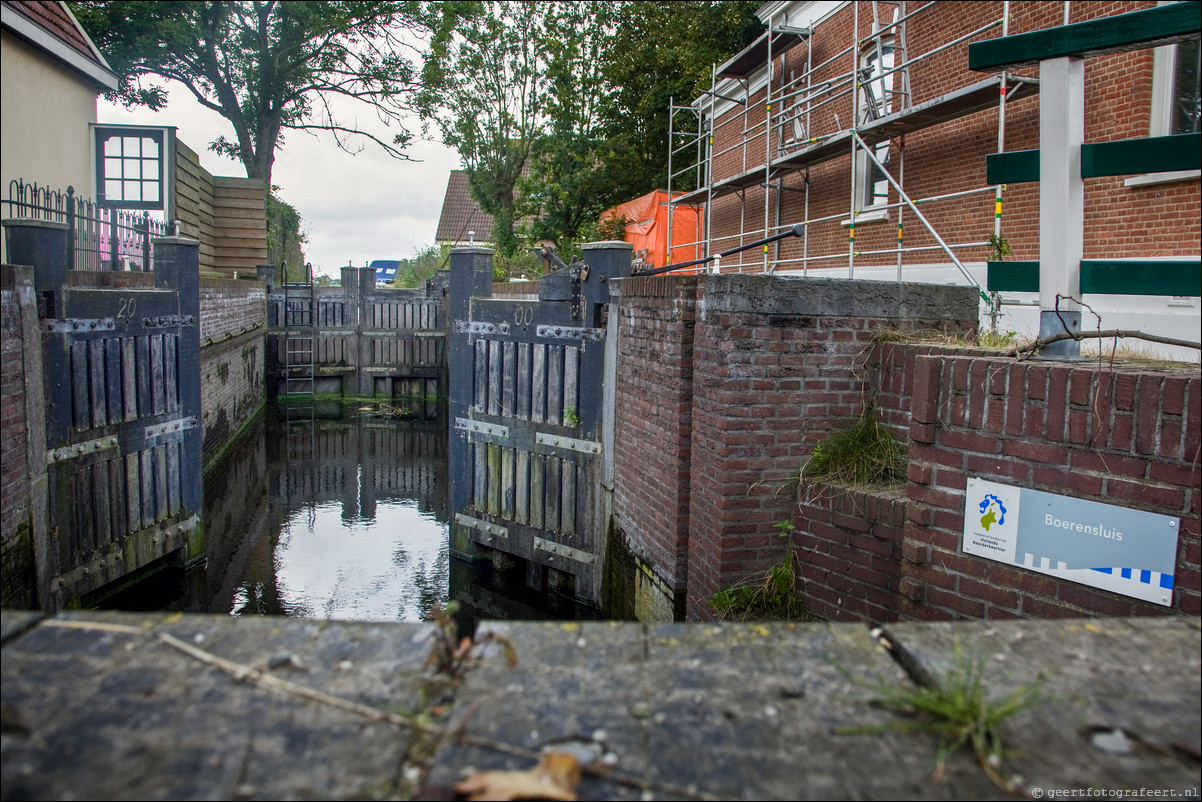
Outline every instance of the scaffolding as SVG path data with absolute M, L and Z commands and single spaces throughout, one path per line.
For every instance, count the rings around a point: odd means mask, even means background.
M 921 207 L 967 196 L 994 194 L 993 235 L 1000 238 L 1002 186 L 982 186 L 927 197 L 911 198 L 905 187 L 905 135 L 988 109 L 998 108 L 997 152 L 1005 151 L 1005 104 L 1037 92 L 1038 80 L 1004 72 L 915 104 L 910 78 L 911 67 L 947 50 L 993 34 L 1008 35 L 1009 1 L 999 3 L 1000 16 L 913 56 L 907 46 L 907 25 L 948 0 L 933 0 L 910 12 L 906 0 L 885 3 L 873 0 L 871 34 L 859 37 L 862 2 L 852 2 L 852 42 L 817 65 L 813 63 L 813 37 L 835 14 L 818 21 L 812 30 L 768 21 L 768 31 L 737 55 L 711 70 L 711 84 L 703 102 L 684 107 L 670 103 L 669 158 L 669 203 L 705 206 L 704 236 L 695 243 L 674 243 L 669 232 L 671 246 L 700 246 L 706 256 L 746 244 L 746 240 L 764 240 L 802 224 L 800 255 L 782 258 L 780 238 L 763 246 L 762 258 L 751 269 L 762 273 L 846 264 L 847 277 L 854 277 L 857 258 L 873 257 L 874 268 L 886 254 L 895 255 L 897 280 L 901 281 L 904 254 L 941 250 L 969 283 L 975 285 L 996 315 L 997 296 L 989 297 L 956 252 L 993 246 L 987 233 L 970 242 L 948 242 L 938 233 Z M 849 210 L 810 218 L 810 167 L 850 155 Z M 855 237 L 856 220 L 870 212 L 872 220 L 896 219 L 897 247 L 857 251 Z M 810 228 L 825 223 L 848 227 L 847 247 L 831 253 L 811 253 Z M 738 232 L 713 236 L 713 201 L 732 194 L 740 197 Z M 903 236 L 906 217 L 926 228 L 935 244 L 906 247 Z M 781 219 L 782 195 L 790 191 L 804 194 L 802 221 Z M 804 67 L 795 66 L 787 77 L 787 53 L 804 46 Z M 762 217 L 747 196 L 747 189 L 763 188 Z M 841 121 L 835 104 L 849 95 L 852 115 Z M 742 85 L 741 97 L 718 91 L 727 79 Z M 766 88 L 752 90 L 751 79 L 767 66 Z M 800 172 L 805 177 L 801 187 L 785 187 L 784 177 Z M 733 104 L 733 110 L 718 120 L 718 101 Z M 673 197 L 673 183 L 690 185 L 691 190 Z M 826 75 L 842 61 L 852 68 L 832 76 Z M 741 260 L 726 270 L 746 272 L 749 266 Z M 865 205 L 856 193 L 873 192 L 873 202 Z M 715 179 L 715 161 L 726 165 L 725 174 Z M 896 202 L 876 202 L 879 197 L 887 201 L 889 187 L 897 196 Z M 856 172 L 869 169 L 860 187 Z M 715 148 L 725 136 L 735 142 Z M 886 146 L 892 157 L 882 158 Z

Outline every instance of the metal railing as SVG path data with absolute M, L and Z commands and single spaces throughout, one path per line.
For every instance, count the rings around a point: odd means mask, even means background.
M 0 200 L 6 206 L 3 217 L 45 220 L 67 224 L 69 233 L 67 260 L 68 270 L 103 271 L 149 271 L 153 269 L 153 253 L 152 238 L 167 235 L 166 223 L 152 218 L 147 214 L 101 206 L 89 199 L 76 197 L 74 188 L 70 186 L 64 191 L 16 179 L 9 183 L 7 199 Z

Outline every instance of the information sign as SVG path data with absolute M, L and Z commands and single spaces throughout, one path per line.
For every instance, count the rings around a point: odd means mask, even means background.
M 1177 518 L 998 483 L 971 477 L 967 484 L 963 548 L 964 552 L 1165 606 L 1171 606 L 1179 527 Z

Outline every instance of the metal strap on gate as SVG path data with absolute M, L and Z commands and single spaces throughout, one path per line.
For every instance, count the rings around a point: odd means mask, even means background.
M 118 447 L 118 437 L 114 435 L 99 438 L 81 443 L 74 444 L 53 449 L 47 450 L 47 464 L 53 463 L 60 460 L 73 458 L 100 451 Z

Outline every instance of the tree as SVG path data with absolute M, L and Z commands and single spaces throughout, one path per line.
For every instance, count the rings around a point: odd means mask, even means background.
M 280 282 L 285 283 L 307 275 L 303 250 L 308 238 L 303 219 L 295 207 L 280 199 L 276 192 L 279 187 L 273 187 L 273 191 L 266 196 L 266 210 L 268 261 L 281 267 Z
M 332 132 L 340 146 L 350 150 L 354 137 L 366 137 L 397 158 L 406 158 L 404 148 L 412 136 L 401 124 L 416 97 L 419 76 L 415 62 L 419 34 L 427 29 L 422 5 L 417 2 L 282 2 L 278 0 L 214 2 L 76 2 L 70 7 L 121 79 L 119 100 L 160 110 L 168 101 L 164 81 L 184 85 L 201 105 L 222 115 L 233 125 L 234 139 L 220 137 L 209 147 L 243 162 L 248 177 L 270 181 L 276 152 L 286 130 L 323 130 Z M 383 122 L 397 129 L 390 140 L 369 132 L 354 122 L 340 120 L 330 106 L 334 98 L 349 98 L 371 108 Z M 449 4 L 442 17 L 453 18 L 455 4 Z
M 722 0 L 714 2 L 624 2 L 621 21 L 604 54 L 603 72 L 614 93 L 602 110 L 606 155 L 600 185 L 606 208 L 657 189 L 667 189 L 668 168 L 669 100 L 685 106 L 699 96 L 702 89 L 709 89 L 712 65 L 728 58 L 753 41 L 765 28 L 753 12 L 762 4 L 757 0 Z M 679 171 L 679 160 L 692 154 L 677 153 L 672 167 Z M 682 177 L 673 178 L 674 190 Z
M 423 69 L 422 114 L 438 125 L 444 142 L 458 150 L 469 177 L 472 194 L 483 210 L 494 217 L 493 240 L 503 254 L 513 253 L 518 244 L 513 230 L 515 189 L 526 165 L 534 142 L 543 129 L 545 97 L 539 53 L 545 41 L 545 15 L 548 4 L 523 0 L 481 4 L 472 9 L 446 8 L 452 19 L 444 18 L 432 42 Z
M 438 121 L 445 142 L 458 148 L 468 172 L 474 197 L 496 220 L 493 237 L 503 255 L 516 253 L 520 242 L 513 228 L 516 217 L 527 240 L 546 239 L 565 246 L 582 237 L 594 236 L 600 211 L 667 184 L 669 97 L 686 104 L 709 86 L 711 64 L 737 52 L 763 29 L 754 12 L 761 3 L 750 0 L 655 2 L 581 2 L 491 3 L 479 7 L 469 26 L 443 26 L 424 68 L 423 114 Z
M 546 17 L 548 35 L 542 44 L 544 81 L 547 88 L 545 104 L 546 126 L 533 146 L 529 178 L 518 183 L 523 197 L 519 207 L 529 222 L 525 227 L 530 241 L 549 240 L 561 246 L 578 239 L 584 227 L 594 221 L 601 209 L 596 178 L 603 162 L 604 146 L 600 130 L 603 106 L 611 94 L 602 69 L 602 56 L 615 31 L 620 5 L 602 0 L 549 4 Z
M 396 288 L 416 288 L 421 286 L 423 282 L 433 277 L 444 264 L 443 255 L 438 245 L 432 244 L 418 249 L 412 257 L 400 261 L 393 284 Z

